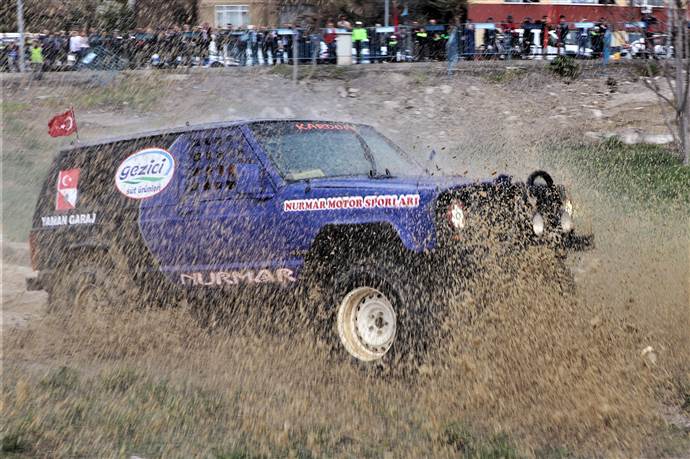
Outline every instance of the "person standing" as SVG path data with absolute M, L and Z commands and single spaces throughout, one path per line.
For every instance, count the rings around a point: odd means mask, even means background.
M 523 20 L 522 29 L 523 29 L 522 42 L 522 57 L 526 58 L 532 54 L 533 36 L 532 30 L 535 26 L 532 22 L 531 18 L 529 16 Z
M 292 29 L 290 34 L 284 35 L 282 37 L 283 50 L 284 62 L 288 64 L 293 64 L 293 58 L 297 58 L 299 56 L 293 56 L 293 40 L 298 32 L 297 27 L 291 24 L 288 24 L 283 28 Z
M 33 40 L 30 50 L 30 61 L 32 72 L 36 74 L 35 79 L 40 80 L 42 76 L 44 62 L 43 51 L 41 44 L 38 40 Z
M 399 46 L 398 36 L 394 33 L 388 37 L 387 48 L 388 62 L 397 62 L 397 57 Z
M 505 22 L 501 26 L 503 37 L 502 41 L 503 47 L 504 59 L 508 59 L 512 58 L 513 47 L 514 43 L 514 36 L 516 28 L 513 19 L 512 15 L 508 15 Z
M 248 44 L 249 50 L 251 54 L 251 61 L 252 61 L 251 65 L 254 66 L 259 64 L 258 59 L 259 39 L 258 34 L 253 25 L 248 25 Z
M 495 26 L 492 28 L 485 28 L 484 32 L 483 42 L 484 41 L 485 52 L 490 59 L 496 52 L 496 30 L 493 17 L 489 17 L 486 22 Z
M 370 49 L 369 58 L 371 63 L 382 63 L 382 56 L 381 52 L 382 44 L 382 39 L 383 35 L 376 30 L 381 27 L 381 23 L 376 23 L 373 31 L 369 40 L 369 51 Z
M 56 38 L 53 33 L 46 30 L 42 39 L 41 42 L 43 52 L 42 52 L 44 59 L 44 69 L 49 71 L 54 69 L 57 60 L 57 56 L 59 51 L 59 45 Z
M 586 57 L 586 51 L 588 39 L 588 28 L 584 26 L 577 29 L 577 40 L 578 46 L 577 57 L 582 58 Z M 583 18 L 581 22 L 586 24 L 586 20 Z
M 69 53 L 74 55 L 76 62 L 80 61 L 81 45 L 81 37 L 79 36 L 77 31 L 70 31 L 69 46 Z
M 448 74 L 451 76 L 453 68 L 457 63 L 459 59 L 459 47 L 461 28 L 460 20 L 456 17 L 453 22 L 455 23 L 450 28 L 445 46 L 448 66 Z
M 544 15 L 540 21 L 537 21 L 537 28 L 541 29 L 540 38 L 542 53 L 542 57 L 546 58 L 548 54 L 550 25 L 549 24 L 548 16 Z
M 352 31 L 352 25 L 347 19 L 345 15 L 341 15 L 338 20 L 337 25 L 338 28 L 343 29 L 347 31 Z
M 422 27 L 414 33 L 415 42 L 417 51 L 416 56 L 416 61 L 428 61 L 429 52 L 428 45 L 428 34 L 425 28 Z
M 352 38 L 353 44 L 355 48 L 356 54 L 356 63 L 359 65 L 362 61 L 361 57 L 363 42 L 367 40 L 367 32 L 363 25 L 362 21 L 356 21 L 355 26 L 352 30 Z
M 603 27 L 604 27 L 603 36 L 603 64 L 607 65 L 610 59 L 611 54 L 612 36 L 612 28 L 610 24 L 604 22 Z
M 337 59 L 336 41 L 337 37 L 335 25 L 331 19 L 326 24 L 323 34 L 323 40 L 327 48 L 327 63 L 332 64 L 336 63 Z
M 10 72 L 15 71 L 16 73 L 20 71 L 18 59 L 19 59 L 19 48 L 16 42 L 12 41 L 8 46 L 7 51 L 8 67 Z
M 243 30 L 237 40 L 237 49 L 239 64 L 241 66 L 247 66 L 247 51 L 249 40 L 249 30 Z
M 272 52 L 273 32 L 267 28 L 264 27 L 262 30 L 261 45 L 261 52 L 263 60 L 263 65 L 269 65 L 269 53 L 271 57 L 271 60 L 275 60 L 275 56 L 273 52 Z
M 565 54 L 565 50 L 566 40 L 569 30 L 569 26 L 564 15 L 559 16 L 559 22 L 557 30 L 557 34 L 558 42 L 557 44 L 558 48 L 558 55 Z
M 475 54 L 475 29 L 471 19 L 467 18 L 465 23 L 463 27 L 463 41 L 462 53 L 464 59 L 469 60 L 473 59 Z

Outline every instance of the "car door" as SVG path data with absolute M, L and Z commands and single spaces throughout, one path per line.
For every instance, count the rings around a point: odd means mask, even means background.
M 277 207 L 273 185 L 239 127 L 228 127 L 184 134 L 175 142 L 173 154 L 179 160 L 177 184 L 179 198 L 174 209 L 169 209 L 163 223 L 159 222 L 156 229 L 162 269 L 166 271 L 216 271 L 224 269 L 239 269 L 268 266 L 279 256 L 275 250 L 275 211 Z M 254 171 L 254 176 L 248 178 L 260 183 L 242 187 L 243 172 L 247 170 Z M 146 230 L 151 240 L 153 230 L 148 223 Z

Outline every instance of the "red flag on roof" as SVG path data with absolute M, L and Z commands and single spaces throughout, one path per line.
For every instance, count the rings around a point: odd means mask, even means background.
M 71 109 L 61 114 L 57 115 L 50 120 L 48 124 L 49 130 L 49 135 L 53 137 L 66 136 L 70 135 L 73 133 L 77 132 L 77 124 L 73 109 Z

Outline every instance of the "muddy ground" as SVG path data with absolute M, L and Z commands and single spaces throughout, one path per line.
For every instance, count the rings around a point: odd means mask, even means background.
M 657 197 L 653 183 L 642 198 L 602 186 L 601 180 L 628 179 L 606 162 L 606 149 L 597 150 L 597 140 L 615 132 L 628 137 L 667 133 L 656 99 L 630 69 L 618 69 L 611 76 L 596 71 L 568 84 L 542 70 L 474 69 L 449 78 L 437 69 L 382 66 L 378 69 L 316 72 L 294 85 L 281 70 L 254 70 L 180 74 L 139 73 L 85 77 L 47 76 L 41 83 L 3 79 L 3 246 L 2 323 L 3 434 L 18 437 L 18 453 L 28 455 L 228 457 L 278 456 L 395 457 L 518 455 L 548 457 L 690 457 L 690 234 L 688 202 L 679 195 Z M 441 355 L 414 381 L 380 381 L 331 360 L 306 337 L 283 338 L 244 330 L 209 335 L 190 319 L 184 306 L 167 311 L 85 312 L 65 317 L 45 314 L 46 294 L 24 292 L 23 279 L 29 272 L 26 236 L 37 189 L 54 152 L 70 140 L 48 138 L 45 126 L 48 118 L 71 104 L 75 106 L 82 142 L 172 126 L 246 118 L 315 118 L 371 123 L 425 162 L 433 148 L 437 153 L 432 165 L 446 173 L 482 177 L 505 171 L 523 177 L 536 168 L 545 168 L 574 192 L 579 227 L 596 234 L 596 249 L 571 259 L 578 292 L 564 295 L 533 267 L 540 259 L 522 260 L 518 277 L 498 264 L 477 288 L 487 308 L 467 316 L 472 303 L 456 301 L 457 329 Z M 596 176 L 569 161 L 569 151 L 594 148 L 593 168 L 605 174 Z

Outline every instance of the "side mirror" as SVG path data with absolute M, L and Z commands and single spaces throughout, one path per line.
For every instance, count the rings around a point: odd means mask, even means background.
M 235 164 L 237 179 L 236 189 L 237 193 L 250 195 L 259 198 L 266 198 L 272 196 L 272 194 L 262 178 L 261 167 L 255 164 Z

